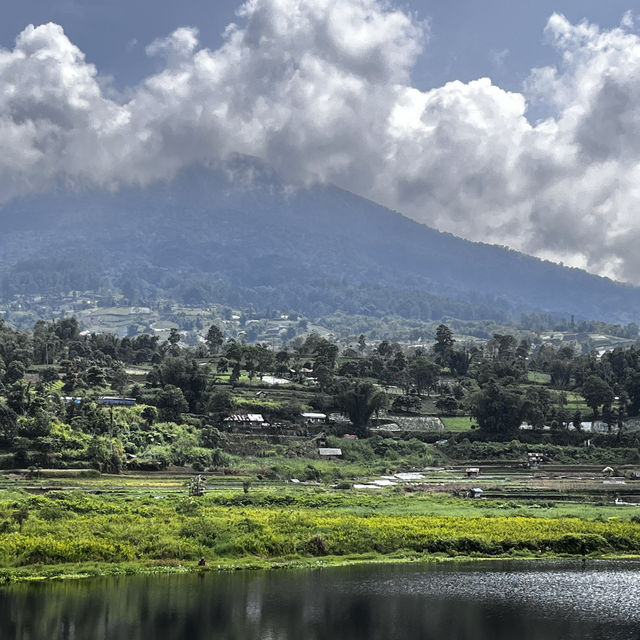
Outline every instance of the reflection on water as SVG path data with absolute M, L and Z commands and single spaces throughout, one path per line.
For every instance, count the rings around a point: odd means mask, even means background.
M 432 640 L 555 640 L 589 639 L 640 640 L 640 563 L 590 562 L 585 568 L 579 563 L 553 564 L 495 563 L 479 566 L 444 565 L 439 567 L 408 565 L 367 566 L 309 571 L 253 572 L 172 576 L 151 576 L 21 585 L 0 589 L 0 637 L 4 640 L 124 640 L 250 640 L 372 640 L 417 639 Z

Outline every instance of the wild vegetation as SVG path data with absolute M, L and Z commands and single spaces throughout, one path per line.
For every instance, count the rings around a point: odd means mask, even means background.
M 210 565 L 230 566 L 249 557 L 267 562 L 298 562 L 308 558 L 323 558 L 328 561 L 368 554 L 433 557 L 476 556 L 528 556 L 568 554 L 640 554 L 640 519 L 636 518 L 603 518 L 596 508 L 575 508 L 579 517 L 553 505 L 538 509 L 514 503 L 487 505 L 452 498 L 390 494 L 374 496 L 317 489 L 220 491 L 198 499 L 178 496 L 131 495 L 125 498 L 87 495 L 78 491 L 55 491 L 46 496 L 28 496 L 13 492 L 0 499 L 0 567 L 0 579 L 10 580 L 34 573 L 33 565 L 59 565 L 58 572 L 81 572 L 93 563 L 125 564 L 135 562 L 143 567 L 170 567 L 182 563 L 194 567 L 201 557 Z

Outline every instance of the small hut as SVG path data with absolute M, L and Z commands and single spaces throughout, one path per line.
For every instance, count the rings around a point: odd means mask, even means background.
M 543 454 L 535 452 L 529 452 L 527 455 L 528 468 L 536 469 L 543 461 Z
M 321 447 L 318 449 L 318 453 L 321 458 L 337 458 L 342 456 L 342 450 L 339 448 Z

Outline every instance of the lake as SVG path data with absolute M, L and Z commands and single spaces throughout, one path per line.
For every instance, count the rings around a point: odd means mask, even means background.
M 0 637 L 4 640 L 223 640 L 322 640 L 363 639 L 503 640 L 640 639 L 640 562 L 589 561 L 584 565 L 580 562 L 512 562 L 382 565 L 304 570 L 141 576 L 14 585 L 0 589 Z

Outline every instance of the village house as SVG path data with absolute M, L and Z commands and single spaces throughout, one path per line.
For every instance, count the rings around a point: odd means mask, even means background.
M 323 413 L 303 412 L 298 417 L 298 422 L 307 425 L 322 424 L 326 423 L 327 415 Z
M 224 419 L 225 427 L 243 429 L 245 428 L 258 429 L 269 426 L 265 421 L 262 414 L 234 414 Z
M 609 425 L 602 421 L 582 421 L 580 424 L 580 431 L 588 433 L 600 433 L 604 434 L 613 433 L 617 433 L 619 429 L 617 424 L 613 424 Z M 574 422 L 570 422 L 567 428 L 571 431 L 575 430 Z

